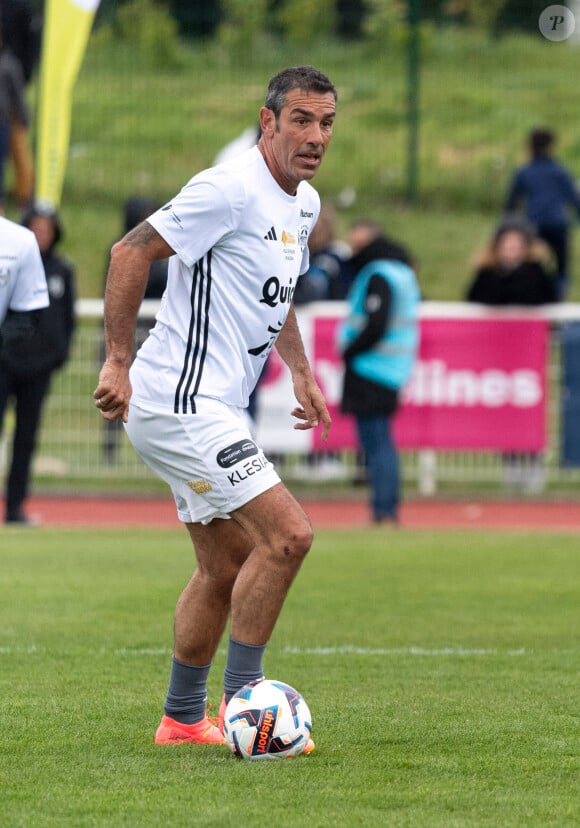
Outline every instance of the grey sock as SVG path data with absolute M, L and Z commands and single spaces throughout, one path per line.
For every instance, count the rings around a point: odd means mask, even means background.
M 202 720 L 206 714 L 206 704 L 207 698 L 206 685 L 211 663 L 204 666 L 189 665 L 179 661 L 173 657 L 172 661 L 169 684 L 164 709 L 166 714 L 177 721 L 184 724 L 192 724 Z
M 267 645 L 254 645 L 242 643 L 230 637 L 228 647 L 227 661 L 224 673 L 224 690 L 227 703 L 233 695 L 247 683 L 264 677 L 262 665 L 264 652 Z

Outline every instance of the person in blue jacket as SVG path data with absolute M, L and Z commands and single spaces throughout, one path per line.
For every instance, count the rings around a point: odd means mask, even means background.
M 399 405 L 401 390 L 410 378 L 416 360 L 419 341 L 418 317 L 420 294 L 411 257 L 406 248 L 387 238 L 375 221 L 357 223 L 351 230 L 349 240 L 353 253 L 350 265 L 356 274 L 347 298 L 349 312 L 338 331 L 338 343 L 345 365 L 341 410 L 355 417 L 359 442 L 364 454 L 371 490 L 371 509 L 373 523 L 396 523 L 399 517 L 400 487 L 399 455 L 392 435 L 391 420 Z
M 558 299 L 564 300 L 568 291 L 569 275 L 568 269 L 569 251 L 568 238 L 569 234 L 570 212 L 573 208 L 580 217 L 580 193 L 570 173 L 552 154 L 556 139 L 554 132 L 547 129 L 535 129 L 530 133 L 528 141 L 530 160 L 516 171 L 513 177 L 504 207 L 506 213 L 511 213 L 524 205 L 526 218 L 534 226 L 536 235 L 550 247 L 554 254 L 557 266 L 556 285 Z

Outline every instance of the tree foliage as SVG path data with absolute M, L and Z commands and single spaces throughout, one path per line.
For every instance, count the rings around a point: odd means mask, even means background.
M 335 0 L 318 0 L 314 2 L 310 0 L 285 0 L 278 12 L 276 17 L 283 35 L 289 42 L 308 45 L 323 37 L 336 34 L 336 5 Z

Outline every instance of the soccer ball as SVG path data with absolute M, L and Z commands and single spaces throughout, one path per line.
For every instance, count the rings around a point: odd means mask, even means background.
M 248 683 L 232 697 L 226 708 L 224 722 L 224 735 L 227 743 L 237 757 L 251 760 L 288 758 L 299 755 L 307 745 L 311 730 L 311 715 L 305 700 L 294 688 L 280 681 L 263 679 Z

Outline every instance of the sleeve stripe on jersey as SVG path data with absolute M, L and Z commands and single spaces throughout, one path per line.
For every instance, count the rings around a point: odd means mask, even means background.
M 174 408 L 174 412 L 188 414 L 188 401 L 191 413 L 196 413 L 195 396 L 199 388 L 207 351 L 209 320 L 209 313 L 211 286 L 211 249 L 207 255 L 207 262 L 202 258 L 194 266 L 190 299 L 191 303 L 191 313 L 187 344 L 182 372 L 176 390 Z

